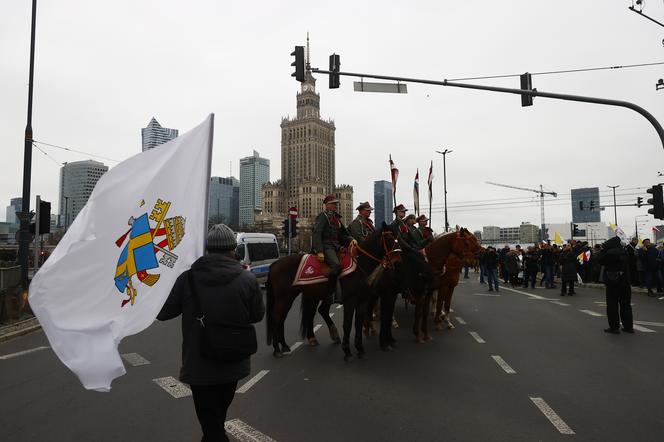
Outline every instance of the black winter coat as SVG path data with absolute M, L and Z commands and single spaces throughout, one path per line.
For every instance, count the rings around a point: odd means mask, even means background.
M 197 309 L 188 284 L 188 274 L 192 276 L 205 317 L 212 322 L 220 322 L 241 325 L 247 325 L 261 321 L 265 312 L 265 308 L 261 291 L 254 275 L 244 269 L 238 261 L 226 255 L 220 254 L 209 254 L 198 259 L 189 270 L 181 274 L 176 281 L 166 302 L 156 319 L 164 321 L 182 315 L 182 365 L 180 376 L 182 382 L 192 385 L 218 385 L 236 381 L 250 375 L 250 357 L 236 362 L 216 362 L 201 357 L 199 345 L 200 329 L 196 323 Z
M 573 250 L 569 251 L 562 252 L 560 256 L 561 272 L 561 281 L 577 281 L 577 256 Z

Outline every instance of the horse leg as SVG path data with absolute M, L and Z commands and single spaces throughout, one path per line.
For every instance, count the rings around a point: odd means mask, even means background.
M 422 323 L 423 319 L 422 316 L 424 308 L 423 309 L 424 296 L 419 296 L 416 298 L 415 309 L 415 318 L 413 327 L 413 331 L 415 335 L 417 343 L 424 343 L 424 338 L 422 332 Z
M 348 361 L 352 358 L 352 354 L 350 348 L 350 337 L 352 330 L 354 310 L 355 305 L 346 298 L 345 298 L 343 303 L 344 307 L 343 332 L 342 349 L 345 355 L 343 360 Z
M 429 341 L 433 339 L 428 329 L 428 322 L 430 311 L 429 313 L 431 302 L 431 292 L 427 292 L 424 296 L 425 299 L 423 303 L 422 322 L 422 328 L 424 340 Z
M 396 293 L 383 294 L 380 301 L 380 331 L 379 340 L 381 348 L 385 350 L 389 350 L 394 345 L 395 341 L 392 335 L 392 329 L 391 325 L 396 301 Z
M 451 303 L 451 299 L 453 294 L 454 287 L 450 287 L 446 294 L 444 302 L 444 312 L 445 322 L 447 325 L 448 329 L 454 329 L 455 327 L 451 321 L 450 318 Z
M 339 336 L 336 326 L 331 318 L 329 313 L 331 305 L 327 300 L 323 300 L 319 306 L 318 311 L 321 316 L 327 325 L 330 337 L 333 343 L 338 344 L 341 342 Z
M 318 346 L 319 343 L 315 335 L 314 328 L 314 320 L 316 311 L 316 307 L 317 301 L 312 300 L 309 305 L 307 309 L 305 309 L 306 315 L 306 337 L 308 342 L 310 346 Z
M 442 330 L 443 326 L 444 319 L 443 310 L 444 299 L 446 296 L 447 287 L 440 283 L 438 290 L 437 296 L 436 309 L 434 317 L 434 322 L 436 330 Z
M 365 350 L 363 346 L 363 339 L 362 330 L 364 322 L 368 314 L 367 309 L 367 302 L 360 302 L 356 304 L 355 323 L 355 347 L 358 353 L 358 358 L 364 358 Z
M 283 314 L 279 322 L 278 329 L 279 339 L 279 343 L 281 348 L 280 352 L 283 354 L 291 351 L 285 340 L 285 324 L 288 313 L 291 307 L 293 302 L 299 293 L 295 293 L 295 294 L 288 298 L 284 304 Z

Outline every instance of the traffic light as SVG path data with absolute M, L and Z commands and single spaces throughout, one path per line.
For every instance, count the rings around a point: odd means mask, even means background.
M 527 90 L 532 91 L 532 81 L 530 73 L 525 73 L 520 76 L 520 88 L 523 90 Z M 531 106 L 533 105 L 533 98 L 531 95 L 521 94 L 521 101 L 522 107 Z
M 637 197 L 637 204 L 636 202 L 637 208 L 640 208 L 643 204 L 643 198 L 641 197 Z
M 653 215 L 656 219 L 664 219 L 664 201 L 663 194 L 662 185 L 654 185 L 645 192 L 652 194 L 654 198 L 649 198 L 646 203 L 653 205 L 653 208 L 648 210 L 648 213 Z
M 295 72 L 292 73 L 291 76 L 296 78 L 297 81 L 301 82 L 305 82 L 305 71 L 304 50 L 304 46 L 295 46 L 295 50 L 290 55 L 295 57 L 295 61 L 290 65 L 295 67 Z
M 572 224 L 572 237 L 576 237 L 580 236 L 580 232 L 578 226 L 578 224 Z
M 595 207 L 594 200 L 591 200 L 590 203 L 590 211 L 594 211 Z
M 40 201 L 39 216 L 39 234 L 46 234 L 50 233 L 51 215 L 51 203 L 44 201 Z
M 291 219 L 290 229 L 291 233 L 291 238 L 293 238 L 297 236 L 297 219 Z
M 338 73 L 340 70 L 340 56 L 336 54 L 332 54 L 329 58 L 329 72 L 330 70 L 329 79 L 329 88 L 334 89 L 339 88 L 340 84 L 340 77 Z
M 284 237 L 288 238 L 290 233 L 290 220 L 288 219 L 286 219 L 282 222 L 283 226 L 283 231 Z

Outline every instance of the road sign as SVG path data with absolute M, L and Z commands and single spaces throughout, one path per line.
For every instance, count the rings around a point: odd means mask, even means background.
M 289 218 L 294 219 L 298 217 L 298 212 L 296 207 L 290 207 L 289 210 Z
M 367 82 L 361 81 L 363 82 L 354 82 L 354 91 L 365 92 L 393 93 L 407 93 L 407 84 L 397 83 L 387 83 Z

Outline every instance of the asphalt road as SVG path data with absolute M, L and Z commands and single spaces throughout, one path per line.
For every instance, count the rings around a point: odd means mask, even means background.
M 417 345 L 410 332 L 412 308 L 405 312 L 403 302 L 398 302 L 397 315 L 402 327 L 394 332 L 399 344 L 396 352 L 380 352 L 376 337 L 366 338 L 367 359 L 344 363 L 341 349 L 330 342 L 325 326 L 317 332 L 321 345 L 313 348 L 304 344 L 282 359 L 273 359 L 270 347 L 261 345 L 252 362 L 252 375 L 238 384 L 246 391 L 237 394 L 229 412 L 229 428 L 238 440 L 275 440 L 280 442 L 377 441 L 664 441 L 664 302 L 638 294 L 633 296 L 634 316 L 641 329 L 634 334 L 609 335 L 602 332 L 607 325 L 602 290 L 580 288 L 574 297 L 559 297 L 557 290 L 502 288 L 496 297 L 474 278 L 457 287 L 453 304 L 455 329 L 434 332 L 434 341 Z M 157 323 L 142 333 L 124 340 L 120 353 L 136 353 L 127 364 L 127 374 L 114 382 L 112 393 L 87 392 L 57 359 L 41 331 L 0 344 L 0 441 L 200 441 L 200 431 L 186 387 L 165 380 L 164 386 L 175 385 L 175 397 L 153 380 L 178 375 L 180 352 L 179 320 L 163 323 Z M 290 345 L 300 340 L 297 333 L 298 310 L 294 307 L 285 331 Z M 336 323 L 340 325 L 343 309 L 334 309 Z M 265 336 L 263 323 L 258 328 L 261 339 Z

